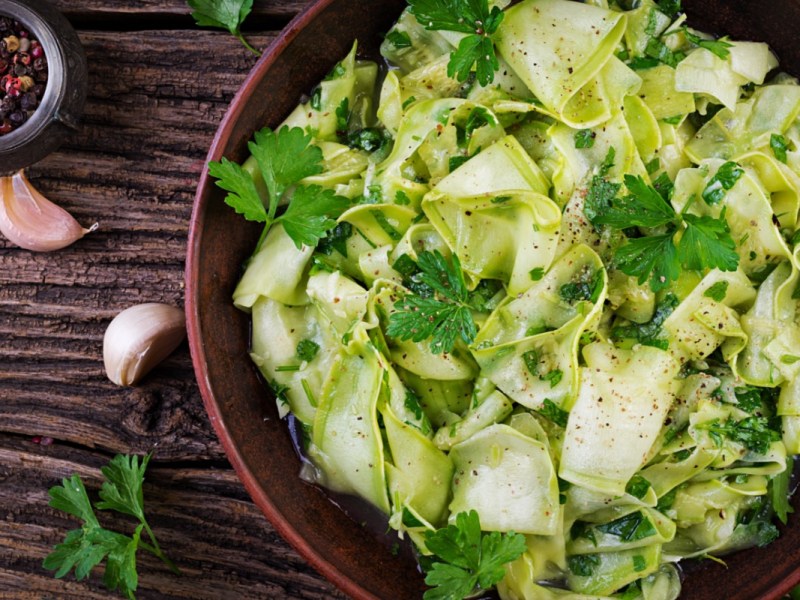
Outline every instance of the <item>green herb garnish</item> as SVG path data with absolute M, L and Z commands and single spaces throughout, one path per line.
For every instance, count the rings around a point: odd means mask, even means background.
M 468 34 L 461 41 L 456 51 L 451 54 L 447 69 L 448 76 L 456 78 L 460 82 L 467 81 L 474 66 L 478 82 L 483 86 L 489 85 L 494 79 L 494 73 L 500 67 L 491 36 L 495 34 L 504 16 L 503 11 L 497 7 L 489 8 L 488 0 L 409 0 L 409 10 L 423 27 L 429 30 L 444 30 Z
M 729 48 L 733 47 L 733 44 L 722 39 L 718 40 L 706 40 L 692 33 L 685 27 L 681 28 L 687 40 L 692 43 L 711 52 L 721 59 L 726 59 L 730 54 Z
M 770 141 L 770 147 L 776 159 L 785 164 L 787 163 L 787 152 L 789 144 L 785 137 L 779 134 L 771 134 Z
M 704 201 L 709 205 L 715 205 L 721 202 L 727 191 L 733 188 L 736 183 L 744 173 L 744 169 L 734 162 L 728 161 L 722 165 L 708 183 L 702 194 Z
M 679 302 L 676 296 L 671 293 L 667 293 L 662 301 L 658 304 L 650 321 L 643 324 L 633 324 L 626 326 L 614 327 L 611 332 L 612 339 L 635 339 L 638 343 L 659 348 L 666 350 L 668 347 L 668 340 L 661 337 L 662 329 L 662 325 L 677 306 Z
M 738 267 L 739 259 L 723 210 L 719 218 L 695 215 L 684 212 L 678 215 L 663 195 L 669 194 L 670 186 L 662 185 L 663 194 L 639 177 L 625 175 L 625 183 L 629 195 L 619 198 L 612 194 L 618 186 L 601 179 L 597 186 L 603 191 L 593 194 L 594 185 L 590 188 L 583 211 L 592 224 L 609 226 L 616 229 L 626 229 L 630 227 L 665 228 L 666 232 L 631 239 L 615 252 L 615 263 L 623 273 L 637 277 L 640 285 L 649 279 L 652 290 L 659 292 L 679 277 L 681 267 L 696 270 L 716 268 L 725 271 L 733 271 Z M 730 170 L 726 169 L 718 180 L 721 187 L 732 186 Z M 675 238 L 679 227 L 682 233 L 677 244 Z
M 594 144 L 596 134 L 590 129 L 582 129 L 575 133 L 574 136 L 575 147 L 579 149 L 592 148 Z
M 412 42 L 408 34 L 408 33 L 394 29 L 389 32 L 385 37 L 395 48 L 399 49 L 408 48 L 412 46 Z
M 428 550 L 434 554 L 434 561 L 427 570 L 425 582 L 434 589 L 427 590 L 423 596 L 425 600 L 463 599 L 480 590 L 489 590 L 505 576 L 505 564 L 517 559 L 527 548 L 525 536 L 513 532 L 503 533 L 497 532 L 485 533 L 481 531 L 479 516 L 475 510 L 459 513 L 456 517 L 455 523 L 438 530 L 425 532 L 425 544 Z
M 320 346 L 312 340 L 308 339 L 303 339 L 298 344 L 296 348 L 296 353 L 298 358 L 303 361 L 310 362 L 315 358 L 320 349 Z
M 769 427 L 769 421 L 766 417 L 752 416 L 739 421 L 732 419 L 722 422 L 717 419 L 698 425 L 698 429 L 707 430 L 711 438 L 718 447 L 722 446 L 724 438 L 737 443 L 758 454 L 765 454 L 769 449 L 770 444 L 781 439 L 780 433 Z
M 433 253 L 425 251 L 418 254 L 417 263 L 420 273 L 416 274 L 417 282 L 429 288 L 434 293 L 429 298 L 414 294 L 409 294 L 395 304 L 396 311 L 391 315 L 386 333 L 391 337 L 418 342 L 431 338 L 430 348 L 433 353 L 451 352 L 458 337 L 467 344 L 471 344 L 478 332 L 471 313 L 470 296 L 458 258 L 455 254 L 448 260 L 436 249 Z
M 707 289 L 702 296 L 710 298 L 718 302 L 722 302 L 726 296 L 729 285 L 729 281 L 718 281 Z
M 542 406 L 536 412 L 540 414 L 562 428 L 566 428 L 568 420 L 569 413 L 558 406 L 550 399 L 544 399 Z
M 241 25 L 252 10 L 253 0 L 187 0 L 188 6 L 193 9 L 191 15 L 195 20 L 196 24 L 202 27 L 213 27 L 227 30 L 233 35 L 250 51 L 258 57 L 261 53 L 247 42 L 240 30 Z
M 272 224 L 280 222 L 289 236 L 299 249 L 304 245 L 315 246 L 336 223 L 335 219 L 348 205 L 348 201 L 319 186 L 295 185 L 302 179 L 322 172 L 322 151 L 311 143 L 311 138 L 301 129 L 284 127 L 277 132 L 265 128 L 255 134 L 254 139 L 248 146 L 257 163 L 267 188 L 269 197 L 267 207 L 258 192 L 252 176 L 240 165 L 224 158 L 219 162 L 209 162 L 209 173 L 218 180 L 215 185 L 229 192 L 225 199 L 226 203 L 247 220 L 266 223 L 259 247 Z M 276 211 L 288 189 L 294 186 L 287 209 L 281 216 L 276 217 Z
M 117 455 L 101 470 L 106 479 L 103 483 L 99 495 L 101 500 L 93 506 L 100 510 L 110 510 L 137 518 L 139 523 L 130 536 L 103 528 L 100 524 L 80 476 L 76 474 L 62 480 L 62 485 L 53 487 L 49 490 L 50 506 L 83 520 L 81 528 L 68 532 L 63 542 L 55 546 L 54 550 L 44 559 L 43 568 L 56 571 L 55 577 L 62 578 L 74 568 L 76 579 L 81 580 L 87 577 L 93 568 L 105 560 L 104 584 L 111 591 L 118 591 L 127 598 L 132 599 L 138 586 L 138 575 L 136 569 L 137 550 L 143 549 L 158 557 L 174 572 L 179 574 L 179 570 L 161 550 L 153 532 L 144 515 L 143 484 L 145 471 L 150 459 L 149 454 L 140 461 L 136 456 Z M 148 543 L 142 538 L 143 534 L 147 535 Z

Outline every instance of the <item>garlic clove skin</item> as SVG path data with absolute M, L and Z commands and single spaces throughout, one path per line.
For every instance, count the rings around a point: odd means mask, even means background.
M 186 336 L 185 317 L 183 310 L 169 305 L 156 303 L 148 303 L 133 306 L 119 313 L 112 321 L 105 332 L 103 346 L 104 365 L 108 378 L 118 386 L 132 386 L 176 349 Z
M 96 225 L 90 229 L 85 229 L 66 211 L 50 201 L 34 188 L 21 170 L 13 176 L 0 178 L 0 231 L 11 242 L 24 249 L 40 252 L 47 252 L 61 249 L 70 245 L 81 238 L 87 233 L 95 229 Z

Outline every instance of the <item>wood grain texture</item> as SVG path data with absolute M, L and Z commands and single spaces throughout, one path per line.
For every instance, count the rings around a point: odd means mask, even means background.
M 163 547 L 180 566 L 184 576 L 176 577 L 156 559 L 141 558 L 139 599 L 306 599 L 343 598 L 279 537 L 251 501 L 227 462 L 201 404 L 186 344 L 135 388 L 117 388 L 106 379 L 102 363 L 102 337 L 110 319 L 125 307 L 142 302 L 183 303 L 183 273 L 189 220 L 196 183 L 212 138 L 228 104 L 256 59 L 227 34 L 193 27 L 190 19 L 169 20 L 189 13 L 184 0 L 60 0 L 56 3 L 72 20 L 91 22 L 93 29 L 79 31 L 90 62 L 90 94 L 81 131 L 60 150 L 28 171 L 34 185 L 87 226 L 98 222 L 98 230 L 64 251 L 42 255 L 20 250 L 0 237 L 0 599 L 109 599 L 99 568 L 87 581 L 57 580 L 40 566 L 43 558 L 78 522 L 48 507 L 47 490 L 72 472 L 80 473 L 93 495 L 100 486 L 99 468 L 117 452 L 154 453 L 145 488 L 148 515 Z M 308 1 L 256 1 L 255 16 L 287 20 Z M 265 48 L 278 32 L 265 30 L 248 34 L 253 45 Z M 154 30 L 141 24 L 152 17 L 156 23 L 175 23 L 176 29 Z M 129 521 L 112 519 L 103 522 L 130 532 Z M 50 446 L 34 443 L 34 435 L 54 438 Z
M 54 0 L 53 4 L 69 18 L 98 17 L 117 21 L 121 18 L 134 16 L 145 17 L 155 17 L 161 19 L 172 16 L 189 16 L 191 10 L 188 6 L 186 0 Z M 307 0 L 255 0 L 253 4 L 252 17 L 249 22 L 261 17 L 291 17 L 311 2 Z

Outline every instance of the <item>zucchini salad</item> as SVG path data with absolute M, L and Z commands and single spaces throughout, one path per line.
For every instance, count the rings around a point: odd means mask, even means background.
M 385 513 L 390 527 L 414 545 L 428 587 L 425 600 L 468 598 L 494 588 L 503 600 L 610 598 L 673 600 L 681 594 L 680 560 L 711 558 L 772 542 L 790 511 L 792 456 L 800 452 L 800 234 L 800 87 L 763 43 L 717 39 L 688 27 L 679 1 L 411 0 L 380 48 L 385 64 L 359 59 L 358 44 L 278 127 L 255 133 L 243 166 L 225 159 L 209 167 L 233 209 L 265 228 L 232 299 L 252 316 L 252 358 L 274 392 L 281 416 L 290 416 L 302 432 L 303 478 L 340 493 L 358 496 Z

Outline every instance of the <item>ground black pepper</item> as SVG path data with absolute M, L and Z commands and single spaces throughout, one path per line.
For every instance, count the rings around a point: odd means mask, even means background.
M 0 136 L 10 133 L 24 124 L 28 120 L 39 105 L 44 95 L 48 78 L 48 63 L 41 43 L 33 38 L 29 30 L 20 22 L 8 17 L 0 16 Z

